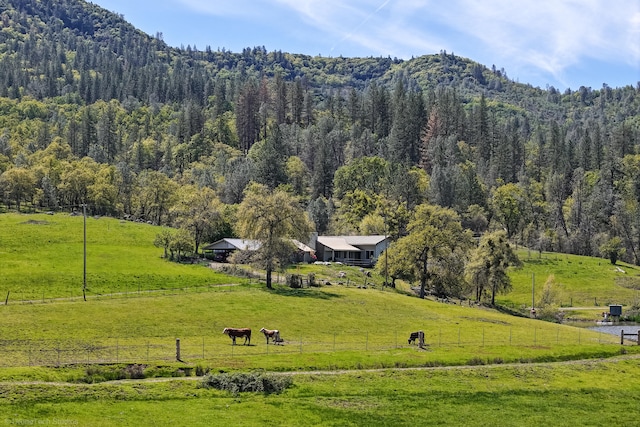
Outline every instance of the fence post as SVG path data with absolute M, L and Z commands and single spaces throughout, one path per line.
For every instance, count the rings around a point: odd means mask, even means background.
M 638 331 L 638 337 L 637 344 L 640 345 L 640 328 Z
M 176 338 L 176 359 L 177 361 L 181 361 L 180 346 L 180 339 L 178 338 Z
M 621 330 L 621 337 L 620 337 L 621 339 L 620 344 L 623 345 L 624 345 L 624 330 Z

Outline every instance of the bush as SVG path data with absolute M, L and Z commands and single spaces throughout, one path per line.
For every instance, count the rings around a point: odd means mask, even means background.
M 210 369 L 210 367 L 204 367 L 198 364 L 196 367 L 196 376 L 203 376 L 209 373 Z
M 291 274 L 286 276 L 287 285 L 291 288 L 297 289 L 302 288 L 302 277 L 299 275 L 293 274 Z
M 556 323 L 562 323 L 564 316 L 564 312 L 559 310 L 558 306 L 551 304 L 538 308 L 537 313 L 537 318 L 546 321 Z
M 482 358 L 478 357 L 474 357 L 467 362 L 467 365 L 473 366 L 477 366 L 484 365 L 486 364 L 484 360 Z
M 308 285 L 311 287 L 315 287 L 319 286 L 316 282 L 315 278 L 315 274 L 311 273 L 309 273 L 308 276 Z
M 86 368 L 86 375 L 78 380 L 84 383 L 97 383 L 109 381 L 128 379 L 141 379 L 146 378 L 146 365 L 138 364 L 130 364 L 125 366 L 119 365 L 92 365 Z
M 282 392 L 293 384 L 291 377 L 280 375 L 278 376 L 259 373 L 233 373 L 229 374 L 223 373 L 222 374 L 208 375 L 202 380 L 201 386 L 205 388 L 212 388 L 225 391 L 229 391 L 235 395 L 242 392 L 253 392 L 269 394 Z
M 144 371 L 146 367 L 145 365 L 137 364 L 130 364 L 132 365 L 128 365 L 125 369 L 125 377 L 129 379 L 144 379 L 145 375 Z

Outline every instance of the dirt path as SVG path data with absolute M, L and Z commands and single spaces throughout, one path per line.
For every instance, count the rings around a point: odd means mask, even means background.
M 408 371 L 443 371 L 462 370 L 467 371 L 487 369 L 514 368 L 548 367 L 574 365 L 589 365 L 601 363 L 614 363 L 626 360 L 636 360 L 640 359 L 640 354 L 635 354 L 631 355 L 624 355 L 607 358 L 585 359 L 555 362 L 523 363 L 514 363 L 479 365 L 440 366 L 436 367 L 379 368 L 363 369 L 329 370 L 274 372 L 264 372 L 268 374 L 287 376 L 335 375 L 342 375 L 356 373 L 368 373 L 397 371 L 401 372 Z M 48 385 L 64 387 L 69 386 L 82 386 L 91 387 L 103 385 L 111 385 L 134 384 L 157 383 L 177 381 L 199 381 L 204 377 L 192 376 L 188 377 L 166 377 L 139 379 L 116 380 L 90 384 L 63 382 L 29 381 L 4 381 L 0 382 L 0 386 L 39 385 Z

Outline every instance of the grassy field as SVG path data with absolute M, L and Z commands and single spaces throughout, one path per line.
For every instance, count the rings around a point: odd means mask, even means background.
M 640 345 L 620 346 L 618 337 L 569 326 L 512 316 L 472 304 L 446 304 L 380 288 L 380 277 L 368 278 L 357 269 L 343 266 L 299 266 L 290 271 L 303 275 L 312 274 L 333 284 L 316 288 L 292 289 L 279 285 L 268 291 L 263 284 L 227 276 L 200 265 L 179 265 L 161 259 L 162 250 L 151 245 L 158 228 L 106 218 L 88 218 L 88 301 L 82 299 L 82 217 L 0 214 L 0 293 L 9 295 L 8 304 L 0 303 L 0 424 L 132 425 L 210 425 L 223 422 L 238 425 L 444 425 L 537 425 L 545 421 L 560 425 L 594 425 L 612 421 L 626 426 L 637 407 Z M 574 298 L 573 306 L 602 298 L 601 305 L 618 298 L 633 298 L 635 290 L 620 285 L 619 272 L 602 260 L 562 256 L 526 260 L 524 268 L 512 272 L 514 292 L 501 298 L 511 306 L 530 302 L 531 272 L 540 283 L 554 273 L 560 298 Z M 237 394 L 201 389 L 195 373 L 256 370 L 294 374 L 294 386 L 279 395 Z M 252 327 L 252 345 L 234 345 L 221 331 L 226 327 Z M 285 345 L 266 345 L 259 328 L 280 329 Z M 406 342 L 410 332 L 424 330 L 427 347 L 422 350 Z M 138 369 L 147 380 L 104 382 Z M 176 339 L 180 340 L 181 361 L 176 361 Z M 638 274 L 629 266 L 623 266 L 629 278 Z M 346 277 L 336 280 L 337 270 L 346 272 Z
M 0 276 L 0 297 L 2 301 L 41 300 L 82 296 L 83 278 L 83 220 L 81 216 L 33 214 L 28 215 L 2 214 L 0 218 L 0 262 L 2 269 Z M 196 265 L 182 265 L 162 259 L 163 250 L 153 246 L 154 237 L 160 231 L 160 227 L 108 218 L 89 218 L 87 220 L 87 294 L 89 298 L 112 293 L 130 293 L 148 290 L 171 290 L 198 286 L 203 287 L 220 284 L 242 282 L 237 278 L 233 278 Z
M 544 253 L 540 256 L 534 251 L 519 250 L 518 254 L 523 263 L 523 268 L 510 270 L 514 290 L 509 293 L 496 298 L 497 302 L 515 306 L 531 306 L 532 298 L 532 279 L 534 279 L 535 300 L 539 302 L 542 297 L 546 282 L 550 279 L 554 301 L 558 306 L 573 307 L 603 307 L 608 308 L 608 304 L 622 304 L 626 306 L 640 305 L 640 267 L 619 262 L 615 267 L 606 259 L 564 254 Z
M 435 368 L 423 370 L 385 370 L 374 372 L 354 372 L 337 375 L 317 373 L 294 376 L 292 387 L 280 394 L 230 393 L 198 387 L 198 381 L 176 380 L 165 382 L 139 381 L 85 385 L 73 384 L 0 384 L 0 421 L 8 424 L 37 425 L 43 423 L 89 426 L 169 426 L 252 425 L 297 426 L 383 426 L 448 425 L 481 426 L 528 426 L 549 425 L 560 426 L 637 425 L 637 403 L 640 396 L 640 367 L 637 358 L 566 364 L 468 367 L 455 369 Z
M 217 368 L 316 369 L 437 365 L 460 365 L 478 359 L 484 363 L 498 362 L 560 360 L 618 354 L 617 337 L 572 327 L 505 315 L 489 309 L 445 304 L 378 290 L 328 286 L 318 289 L 292 290 L 282 287 L 269 291 L 258 285 L 221 288 L 208 292 L 78 301 L 10 305 L 1 307 L 5 366 L 101 362 L 144 362 L 176 359 L 175 339 L 180 338 L 183 359 L 192 363 L 208 363 Z M 251 327 L 254 332 L 252 345 L 231 347 L 229 338 L 221 333 L 224 327 Z M 279 329 L 286 342 L 283 346 L 265 345 L 264 337 L 258 332 L 261 327 Z M 423 329 L 428 347 L 427 351 L 417 351 L 406 342 L 410 332 Z

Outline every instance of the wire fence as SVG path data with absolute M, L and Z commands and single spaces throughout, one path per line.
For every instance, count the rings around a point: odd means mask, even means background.
M 142 289 L 136 286 L 124 287 L 121 289 L 108 289 L 101 292 L 90 290 L 86 292 L 86 300 L 98 300 L 121 299 L 155 296 L 164 296 L 214 292 L 232 292 L 236 288 L 241 286 L 237 283 L 231 283 L 229 284 L 216 284 L 197 286 L 182 286 L 170 287 L 159 289 Z M 76 287 L 65 292 L 57 291 L 53 295 L 48 291 L 20 290 L 8 291 L 0 289 L 0 305 L 42 304 L 65 301 L 79 301 L 85 298 L 82 293 L 82 290 Z
M 251 357 L 287 355 L 298 353 L 319 353 L 353 351 L 379 351 L 415 347 L 417 343 L 408 344 L 409 332 L 402 331 L 387 333 L 374 332 L 330 333 L 296 336 L 281 335 L 285 342 L 278 344 L 266 344 L 264 336 L 255 331 L 250 344 L 244 345 L 244 338 L 237 338 L 235 346 L 227 336 L 184 337 L 112 338 L 97 340 L 91 342 L 69 341 L 24 340 L 0 341 L 0 367 L 29 366 L 56 366 L 76 364 L 133 363 L 151 363 L 155 361 L 180 361 L 191 362 Z M 537 348 L 568 345 L 607 344 L 620 344 L 620 337 L 601 332 L 596 332 L 558 326 L 558 328 L 533 328 L 523 333 L 522 329 L 515 330 L 505 326 L 494 326 L 485 328 L 460 329 L 456 331 L 438 329 L 424 330 L 426 347 L 432 349 L 442 348 L 469 347 L 475 348 L 507 346 Z

